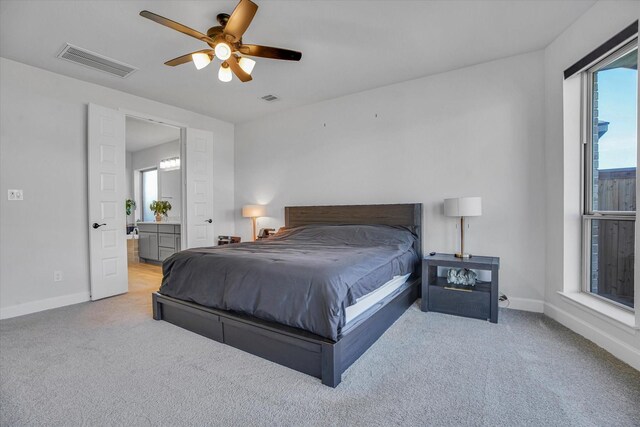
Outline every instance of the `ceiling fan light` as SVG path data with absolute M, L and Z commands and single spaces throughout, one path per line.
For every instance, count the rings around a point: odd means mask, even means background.
M 219 70 L 218 77 L 220 81 L 225 82 L 230 82 L 232 79 L 232 72 L 229 66 L 227 64 L 226 68 L 223 63 L 221 66 Z
M 245 57 L 241 57 L 239 61 L 239 65 L 243 71 L 250 75 L 256 63 L 254 60 Z
M 204 53 L 195 53 L 193 54 L 192 55 L 192 59 L 195 66 L 195 67 L 199 70 L 207 66 L 211 61 L 211 59 L 208 54 Z
M 217 57 L 221 60 L 226 60 L 230 57 L 232 52 L 231 48 L 228 44 L 224 42 L 221 42 L 216 45 L 214 50 L 215 52 L 215 56 Z

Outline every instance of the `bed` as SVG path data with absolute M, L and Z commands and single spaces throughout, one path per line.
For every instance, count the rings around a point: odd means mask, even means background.
M 334 387 L 340 383 L 342 375 L 418 297 L 420 278 L 422 204 L 396 204 L 390 205 L 307 206 L 285 208 L 285 231 L 267 241 L 235 245 L 224 248 L 198 248 L 176 254 L 165 261 L 163 284 L 159 292 L 153 294 L 153 314 L 155 320 L 163 320 L 210 338 L 321 379 L 323 384 Z

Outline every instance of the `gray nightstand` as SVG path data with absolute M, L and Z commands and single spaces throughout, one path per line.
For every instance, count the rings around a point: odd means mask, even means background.
M 452 254 L 438 254 L 431 256 L 424 256 L 422 270 L 422 298 L 421 307 L 422 311 L 432 311 L 487 320 L 493 323 L 498 323 L 498 285 L 499 257 L 474 256 L 466 259 L 457 258 Z M 486 270 L 491 271 L 491 283 L 478 283 L 473 287 L 464 287 L 448 284 L 446 277 L 438 277 L 438 267 L 455 268 L 465 268 L 477 270 Z

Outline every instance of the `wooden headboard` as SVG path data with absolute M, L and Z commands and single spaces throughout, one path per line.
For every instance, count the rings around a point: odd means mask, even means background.
M 285 207 L 285 227 L 293 227 L 312 224 L 374 224 L 404 226 L 413 229 L 418 237 L 415 247 L 421 261 L 422 253 L 422 203 L 413 204 L 391 204 L 369 205 L 346 205 L 324 206 L 303 206 Z

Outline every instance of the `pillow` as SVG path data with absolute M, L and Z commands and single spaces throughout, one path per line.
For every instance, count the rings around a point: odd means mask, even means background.
M 303 226 L 287 228 L 283 227 L 278 232 L 273 238 L 277 238 L 295 241 L 312 241 L 327 244 L 335 244 L 351 246 L 380 246 L 397 245 L 408 248 L 412 246 L 418 237 L 412 231 L 405 227 L 400 226 L 378 225 L 369 225 L 313 224 Z

